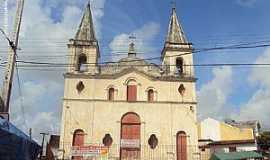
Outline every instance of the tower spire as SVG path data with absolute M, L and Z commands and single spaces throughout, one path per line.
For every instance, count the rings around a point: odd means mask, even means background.
M 178 18 L 176 12 L 176 8 L 175 1 L 173 1 L 172 11 L 170 19 L 166 41 L 166 43 L 179 44 L 184 44 L 188 43 L 187 39 L 186 38 L 182 27 L 178 20 Z
M 94 28 L 92 15 L 91 10 L 90 1 L 89 1 L 86 8 L 82 19 L 78 30 L 76 36 L 75 35 L 75 40 L 79 40 L 92 41 L 97 41 L 96 39 L 95 32 Z

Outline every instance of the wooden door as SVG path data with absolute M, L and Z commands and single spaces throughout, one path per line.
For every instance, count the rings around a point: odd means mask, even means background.
M 177 135 L 177 144 L 176 142 L 177 148 L 176 146 L 177 150 L 177 160 L 187 160 L 187 137 L 185 132 L 179 132 Z
M 84 145 L 84 135 L 85 135 L 83 131 L 81 130 L 76 130 L 73 135 L 73 141 L 72 146 L 75 147 L 79 147 Z M 83 160 L 83 157 L 81 156 L 73 156 L 72 159 L 75 160 Z
M 134 113 L 128 113 L 122 118 L 121 125 L 121 146 L 120 157 L 122 160 L 129 159 L 139 159 L 140 157 L 140 118 Z
M 137 99 L 137 86 L 135 85 L 128 85 L 127 88 L 127 101 L 136 101 Z

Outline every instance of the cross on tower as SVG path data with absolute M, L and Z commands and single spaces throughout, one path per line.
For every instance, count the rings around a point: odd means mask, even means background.
M 173 10 L 174 9 L 176 8 L 176 0 L 172 0 L 171 2 Z
M 129 38 L 130 42 L 133 43 L 134 43 L 134 40 L 136 40 L 136 35 L 134 33 L 130 35 Z
M 91 6 L 91 9 L 100 9 L 101 10 L 101 9 L 104 9 L 103 7 L 95 7 L 95 5 L 93 5 L 93 2 L 94 0 L 88 0 L 88 3 Z M 93 5 L 93 6 L 92 5 Z

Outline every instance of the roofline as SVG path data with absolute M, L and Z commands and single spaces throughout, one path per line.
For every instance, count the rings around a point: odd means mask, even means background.
M 64 74 L 64 78 L 77 78 L 94 79 L 116 79 L 120 77 L 130 73 L 135 72 L 142 75 L 151 80 L 156 81 L 160 81 L 177 82 L 196 82 L 197 80 L 197 78 L 191 77 L 176 77 L 178 78 L 173 77 L 169 77 L 163 76 L 165 77 L 159 76 L 161 77 L 155 77 L 147 74 L 141 71 L 140 71 L 133 67 L 125 69 L 121 72 L 113 75 L 103 75 L 97 74 L 99 75 L 94 75 L 82 73 L 66 73 Z
M 254 143 L 255 145 L 255 140 L 253 139 L 250 139 L 246 140 L 235 140 L 221 141 L 215 141 L 211 143 L 207 144 L 210 146 L 225 145 L 241 144 L 253 144 Z

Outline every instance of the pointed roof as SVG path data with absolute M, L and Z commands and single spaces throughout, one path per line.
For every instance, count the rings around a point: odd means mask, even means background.
M 174 6 L 172 9 L 172 12 L 169 25 L 166 41 L 166 43 L 180 43 L 178 44 L 188 43 L 187 39 L 186 38 L 182 27 L 178 20 L 176 12 L 176 8 Z
M 75 37 L 75 40 L 80 40 L 93 41 L 97 41 L 96 38 L 94 28 L 92 16 L 90 4 L 89 2 L 88 4 L 85 11 L 79 27 L 79 28 Z

